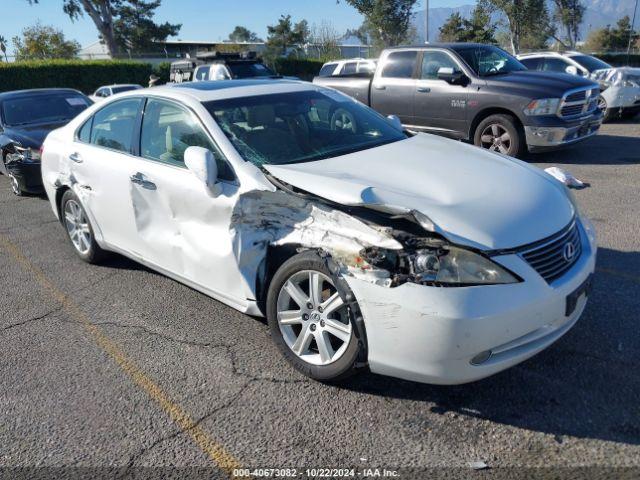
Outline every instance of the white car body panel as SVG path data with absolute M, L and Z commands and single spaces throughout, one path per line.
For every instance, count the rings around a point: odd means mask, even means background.
M 568 224 L 575 213 L 571 205 L 564 201 L 565 193 L 555 180 L 518 160 L 496 155 L 456 141 L 428 134 L 418 134 L 412 138 L 380 147 L 326 160 L 290 165 L 265 167 L 275 176 L 304 190 L 346 205 L 364 205 L 420 211 L 434 222 L 438 230 L 453 241 L 484 249 L 510 248 L 529 243 L 535 238 L 543 238 L 558 231 Z M 456 173 L 445 174 L 449 170 Z
M 51 133 L 45 142 L 42 169 L 44 185 L 55 215 L 59 215 L 56 201 L 62 188 L 72 188 L 86 209 L 99 246 L 123 254 L 243 312 L 260 315 L 258 289 L 268 248 L 286 245 L 327 251 L 340 267 L 339 273 L 353 290 L 362 311 L 367 333 L 369 363 L 374 372 L 434 383 L 461 383 L 485 377 L 530 357 L 557 339 L 575 323 L 585 305 L 583 299 L 571 317 L 560 315 L 567 295 L 587 279 L 594 269 L 596 246 L 592 226 L 583 218 L 583 255 L 567 274 L 550 286 L 517 254 L 504 254 L 493 259 L 525 280 L 516 284 L 446 288 L 407 283 L 390 288 L 389 271 L 358 269 L 354 260 L 365 246 L 397 250 L 404 247 L 386 231 L 312 197 L 302 198 L 276 188 L 259 168 L 243 159 L 201 103 L 209 100 L 322 88 L 307 83 L 286 81 L 244 82 L 235 80 L 232 88 L 221 85 L 210 90 L 191 86 L 158 88 L 121 94 L 117 97 L 145 95 L 170 99 L 193 110 L 234 171 L 238 181 L 218 183 L 220 190 L 214 197 L 191 171 L 75 141 L 75 131 L 104 104 L 94 105 L 64 127 Z M 434 222 L 436 231 L 451 241 L 483 250 L 510 248 L 542 239 L 564 228 L 577 213 L 560 183 L 530 165 L 440 137 L 421 134 L 406 140 L 336 158 L 288 166 L 268 166 L 269 172 L 280 180 L 332 201 L 390 212 L 421 212 Z M 470 365 L 470 359 L 487 348 L 496 348 L 496 357 L 481 366 Z M 139 174 L 154 187 L 131 183 L 130 177 Z M 81 164 L 70 160 L 73 153 L 81 154 Z
M 606 99 L 608 108 L 622 108 L 634 106 L 638 106 L 640 99 L 640 68 L 622 67 L 595 71 L 591 76 L 592 80 L 602 81 L 610 86 L 600 94 Z M 634 82 L 622 82 L 619 80 L 626 80 L 627 76 L 633 76 Z

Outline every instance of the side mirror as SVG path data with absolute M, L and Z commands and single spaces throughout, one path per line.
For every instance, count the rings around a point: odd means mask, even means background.
M 394 115 L 388 115 L 387 118 L 390 124 L 397 129 L 402 132 L 403 131 L 403 127 L 401 121 L 398 116 Z
M 204 184 L 208 194 L 212 197 L 218 196 L 221 192 L 220 186 L 216 183 L 218 174 L 217 167 L 213 153 L 209 150 L 202 147 L 193 146 L 187 148 L 184 154 L 184 162 L 188 169 Z
M 460 71 L 454 71 L 454 69 L 450 67 L 440 67 L 437 73 L 437 78 L 445 81 L 450 84 L 455 85 L 461 85 L 466 86 L 468 79 L 464 73 Z
M 565 72 L 572 75 L 578 75 L 579 73 L 577 67 L 573 66 L 574 65 L 570 65 L 566 67 Z

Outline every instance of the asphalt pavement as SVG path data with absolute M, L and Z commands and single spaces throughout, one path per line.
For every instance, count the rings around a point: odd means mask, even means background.
M 640 124 L 638 120 L 605 125 L 598 136 L 565 151 L 530 157 L 539 167 L 560 166 L 592 186 L 576 193 L 581 208 L 597 227 L 599 248 L 594 290 L 584 315 L 575 327 L 552 347 L 524 363 L 483 381 L 456 387 L 430 386 L 364 373 L 339 386 L 326 386 L 303 377 L 287 365 L 271 342 L 264 320 L 243 314 L 129 260 L 116 256 L 103 266 L 87 266 L 76 257 L 45 198 L 13 196 L 5 176 L 0 181 L 0 467 L 40 467 L 44 473 L 99 472 L 110 466 L 122 474 L 168 474 L 170 470 L 141 467 L 203 467 L 208 477 L 231 474 L 234 468 L 338 468 L 342 467 L 399 469 L 408 478 L 428 471 L 444 475 L 453 471 L 481 476 L 504 467 L 542 467 L 562 470 L 571 467 L 636 467 L 640 473 L 640 219 Z M 485 465 L 491 470 L 474 471 L 470 463 Z

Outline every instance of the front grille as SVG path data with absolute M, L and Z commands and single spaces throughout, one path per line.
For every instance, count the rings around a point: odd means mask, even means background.
M 566 227 L 556 234 L 533 245 L 524 247 L 519 253 L 549 284 L 564 275 L 575 263 L 581 255 L 582 251 L 582 244 L 578 227 L 575 219 Z
M 575 92 L 568 95 L 565 100 L 567 102 L 572 102 L 584 100 L 586 97 L 586 91 L 582 90 L 584 91 Z
M 576 105 L 568 105 L 563 107 L 561 111 L 561 115 L 566 117 L 567 116 L 572 116 L 581 114 L 584 108 L 584 104 L 578 104 Z
M 597 108 L 597 99 L 600 92 L 598 88 L 585 88 L 578 90 L 571 90 L 564 95 L 560 103 L 558 114 L 561 118 L 572 118 L 591 113 Z

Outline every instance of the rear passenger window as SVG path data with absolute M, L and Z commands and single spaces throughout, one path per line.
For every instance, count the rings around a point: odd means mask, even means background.
M 569 64 L 562 59 L 556 58 L 544 58 L 544 66 L 543 70 L 547 71 L 560 72 L 565 73 L 566 69 Z
M 132 153 L 132 141 L 136 125 L 136 121 L 141 105 L 142 99 L 127 99 L 112 103 L 96 113 L 93 118 L 93 125 L 91 132 L 90 143 L 98 146 L 128 153 Z
M 385 62 L 381 75 L 384 78 L 412 78 L 417 56 L 417 51 L 400 51 L 398 52 L 393 52 L 389 54 Z
M 210 79 L 209 78 L 209 73 L 210 67 L 206 66 L 202 67 L 198 67 L 197 72 L 196 70 L 195 78 L 202 81 Z
M 355 62 L 349 62 L 345 63 L 340 73 L 342 75 L 351 75 L 356 73 L 357 63 Z
M 232 170 L 212 142 L 196 117 L 189 111 L 171 102 L 153 99 L 149 99 L 145 109 L 142 126 L 140 152 L 142 157 L 176 166 L 184 167 L 184 153 L 188 147 L 193 146 L 203 147 L 211 151 L 215 157 L 218 169 L 218 178 L 222 180 L 233 180 L 234 176 Z
M 328 64 L 323 66 L 320 71 L 318 75 L 318 76 L 322 77 L 329 76 L 333 75 L 333 73 L 336 67 L 336 63 L 331 63 L 333 64 Z

